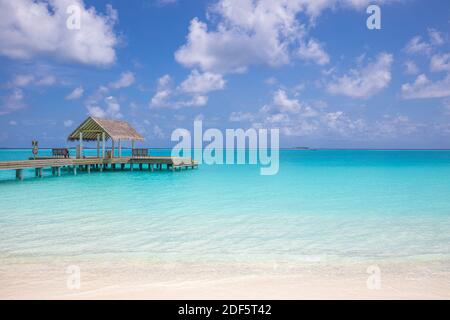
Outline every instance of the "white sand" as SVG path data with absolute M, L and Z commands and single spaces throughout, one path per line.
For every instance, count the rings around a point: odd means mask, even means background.
M 145 263 L 141 262 L 99 263 L 86 262 L 78 264 L 81 272 L 80 289 L 68 289 L 67 284 L 70 275 L 66 274 L 68 263 L 39 264 L 17 264 L 0 267 L 0 299 L 148 299 L 405 299 L 450 299 L 450 260 L 440 262 L 378 263 L 381 273 L 381 287 L 377 289 L 369 289 L 366 283 L 369 276 L 366 272 L 369 264 L 335 265 L 303 265 L 299 266 L 270 264 L 250 265 L 230 264 L 220 265 Z

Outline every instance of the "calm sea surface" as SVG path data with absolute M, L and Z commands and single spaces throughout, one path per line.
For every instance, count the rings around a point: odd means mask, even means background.
M 143 261 L 210 262 L 254 262 L 277 261 L 290 263 L 379 260 L 448 260 L 450 256 L 450 151 L 422 151 L 280 150 L 280 172 L 273 176 L 261 176 L 257 165 L 202 165 L 199 169 L 179 172 L 119 171 L 88 174 L 81 172 L 76 176 L 66 172 L 60 177 L 52 177 L 50 171 L 46 171 L 43 179 L 35 178 L 32 170 L 26 172 L 24 182 L 15 181 L 15 171 L 0 171 L 0 262 L 10 264 L 28 261 L 49 261 L 76 257 L 81 260 L 100 261 L 127 259 Z M 31 150 L 0 150 L 0 160 L 25 159 L 31 155 Z M 155 150 L 153 154 L 170 154 L 169 150 Z

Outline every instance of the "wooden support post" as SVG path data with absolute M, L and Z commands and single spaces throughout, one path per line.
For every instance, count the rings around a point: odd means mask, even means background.
M 133 169 L 134 165 L 131 161 L 130 166 L 130 171 L 133 171 L 134 167 Z
M 80 156 L 81 160 L 83 157 L 83 134 L 84 133 L 80 132 L 79 137 L 79 142 Z
M 57 167 L 56 169 L 56 173 L 59 178 L 61 175 L 61 167 Z
M 39 168 L 38 171 L 38 175 L 41 179 L 43 176 L 43 168 Z
M 125 165 L 123 162 L 121 165 L 121 170 L 124 170 L 125 166 Z
M 111 154 L 111 158 L 114 158 L 115 157 L 114 153 L 115 155 L 115 142 L 111 137 L 112 145 Z
M 143 166 L 143 165 L 141 162 L 139 165 L 139 168 L 142 172 Z
M 113 170 L 117 169 L 116 168 L 116 164 L 111 164 Z
M 16 169 L 16 179 L 20 180 L 21 182 L 23 179 L 23 169 Z
M 148 165 L 148 169 L 151 171 L 153 171 L 153 165 L 149 163 Z
M 97 134 L 97 158 L 100 158 L 100 134 Z
M 106 141 L 105 132 L 102 132 L 102 157 L 104 160 L 105 156 L 105 145 Z

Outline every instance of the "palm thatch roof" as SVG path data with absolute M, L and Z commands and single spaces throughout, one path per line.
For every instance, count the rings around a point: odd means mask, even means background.
M 82 139 L 85 141 L 92 141 L 97 140 L 97 137 L 100 133 L 100 139 L 103 132 L 105 133 L 105 139 L 122 140 L 145 140 L 130 124 L 125 121 L 119 120 L 105 119 L 93 117 L 89 117 L 69 135 L 68 140 L 70 141 L 79 140 L 80 136 L 80 132 L 82 132 Z

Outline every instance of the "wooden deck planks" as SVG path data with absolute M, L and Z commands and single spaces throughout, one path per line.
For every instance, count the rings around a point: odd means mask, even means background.
M 188 167 L 198 167 L 198 162 L 187 158 L 155 156 L 148 157 L 134 158 L 126 157 L 108 159 L 96 158 L 85 158 L 81 159 L 71 158 L 41 158 L 30 160 L 4 161 L 0 162 L 0 170 L 14 170 L 31 169 L 54 168 L 59 171 L 57 168 L 69 166 L 73 167 L 80 166 L 85 166 L 89 167 L 93 165 L 100 167 L 107 166 L 115 167 L 116 164 L 123 166 L 129 164 L 131 168 L 134 164 L 138 164 L 141 168 L 142 164 L 147 164 L 151 169 L 155 165 L 160 168 L 164 165 L 171 168 Z M 19 173 L 17 174 L 20 176 L 23 174 Z

